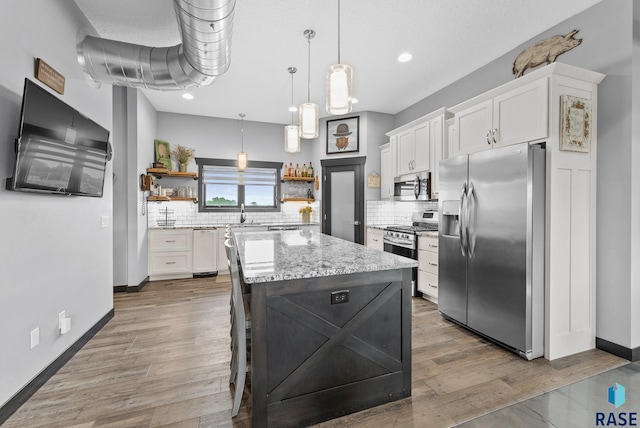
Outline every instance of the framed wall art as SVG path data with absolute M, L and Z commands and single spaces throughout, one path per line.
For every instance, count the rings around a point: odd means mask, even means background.
M 560 144 L 559 149 L 563 151 L 570 151 L 590 153 L 591 131 L 591 118 L 592 106 L 590 100 L 568 95 L 561 96 Z
M 327 120 L 326 154 L 333 154 L 355 152 L 359 152 L 359 116 L 346 118 L 339 119 Z
M 156 163 L 162 163 L 166 169 L 171 170 L 172 168 L 171 157 L 170 144 L 167 142 L 159 140 L 154 140 L 155 154 L 154 158 Z

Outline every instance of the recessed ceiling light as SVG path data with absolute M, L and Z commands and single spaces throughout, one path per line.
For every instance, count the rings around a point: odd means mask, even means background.
M 194 96 L 190 93 L 186 93 L 182 94 L 183 99 L 192 100 L 194 99 Z
M 296 106 L 290 106 L 288 110 L 291 112 L 296 112 L 298 110 Z
M 407 62 L 411 60 L 413 55 L 407 52 L 403 52 L 405 53 L 400 54 L 398 58 L 398 61 L 401 62 Z

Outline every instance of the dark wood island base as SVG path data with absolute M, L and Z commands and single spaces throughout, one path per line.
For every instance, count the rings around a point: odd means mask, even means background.
M 280 427 L 309 425 L 403 398 L 411 395 L 411 268 L 398 269 L 258 283 L 251 285 L 252 332 L 251 343 L 253 427 Z

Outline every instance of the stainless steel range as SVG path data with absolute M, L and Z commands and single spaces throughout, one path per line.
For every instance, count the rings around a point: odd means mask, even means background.
M 429 203 L 426 210 L 412 213 L 412 225 L 399 225 L 387 226 L 384 232 L 383 237 L 384 251 L 410 258 L 416 260 L 418 259 L 418 246 L 417 233 L 425 231 L 438 231 L 438 210 L 437 203 Z M 414 267 L 412 277 L 412 296 L 420 296 L 421 294 L 417 289 L 417 268 Z

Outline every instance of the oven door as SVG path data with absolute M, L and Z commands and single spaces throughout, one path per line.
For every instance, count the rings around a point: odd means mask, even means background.
M 384 242 L 384 251 L 394 254 L 417 260 L 417 250 L 414 248 L 408 248 Z M 413 297 L 421 297 L 422 293 L 417 290 L 417 266 L 412 269 L 412 286 L 411 288 Z

